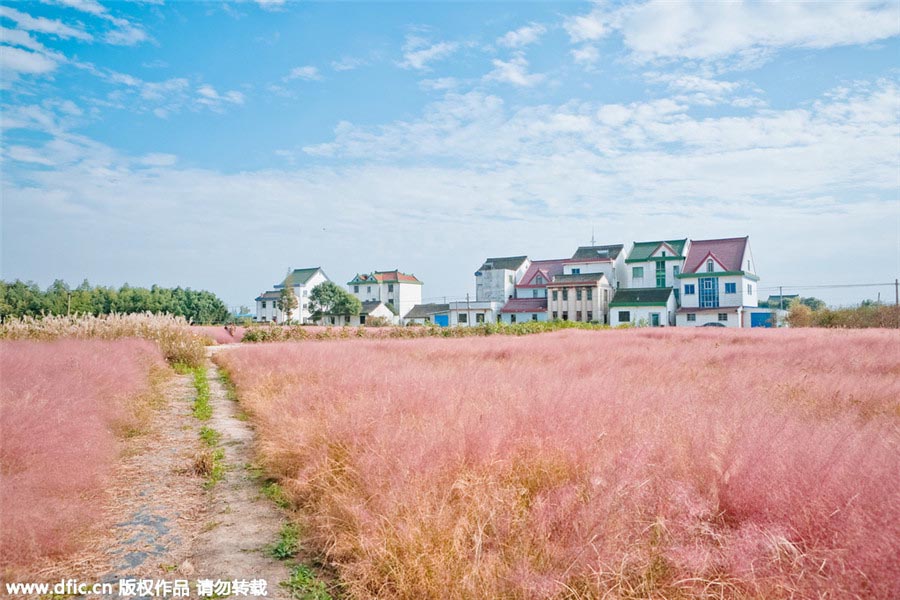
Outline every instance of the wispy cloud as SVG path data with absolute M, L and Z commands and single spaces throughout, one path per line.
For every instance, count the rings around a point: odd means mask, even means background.
M 364 59 L 356 57 L 342 57 L 340 60 L 332 61 L 331 66 L 336 71 L 348 71 L 357 69 L 368 64 L 368 61 Z
M 317 67 L 310 65 L 294 67 L 283 79 L 283 81 L 289 81 L 298 79 L 310 81 L 313 80 L 321 80 L 321 75 Z
M 536 23 L 530 24 L 508 32 L 497 40 L 498 45 L 508 48 L 519 48 L 534 43 L 547 31 L 544 25 Z
M 196 103 L 210 108 L 215 111 L 221 111 L 224 105 L 228 104 L 239 105 L 243 104 L 245 100 L 243 93 L 235 90 L 225 92 L 221 94 L 216 91 L 214 87 L 208 84 L 204 84 L 197 88 Z
M 528 73 L 529 62 L 521 55 L 517 55 L 507 61 L 496 59 L 492 60 L 494 69 L 484 77 L 487 80 L 492 80 L 511 84 L 516 86 L 525 87 L 533 86 L 543 81 L 546 77 L 542 74 Z
M 583 46 L 572 49 L 571 52 L 573 59 L 576 63 L 590 67 L 596 64 L 599 60 L 600 54 L 597 48 L 592 45 L 585 45 Z
M 106 7 L 95 0 L 46 0 L 93 16 L 102 19 L 113 26 L 103 34 L 103 41 L 113 45 L 131 46 L 149 40 L 149 36 L 142 27 L 124 18 L 118 17 L 110 13 Z
M 405 43 L 403 47 L 404 54 L 403 59 L 399 64 L 402 68 L 421 70 L 429 70 L 429 63 L 446 58 L 456 52 L 460 46 L 458 42 L 441 42 L 432 44 L 425 39 L 415 35 L 408 35 Z
M 33 32 L 51 35 L 61 38 L 71 38 L 86 41 L 92 41 L 94 37 L 82 29 L 70 26 L 61 21 L 40 17 L 33 17 L 8 6 L 0 6 L 0 17 L 7 18 L 16 23 L 18 29 Z

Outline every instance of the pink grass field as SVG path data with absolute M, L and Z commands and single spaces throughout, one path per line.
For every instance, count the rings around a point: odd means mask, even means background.
M 257 426 L 261 462 L 290 496 L 308 542 L 334 564 L 349 598 L 900 598 L 900 338 L 895 331 L 778 330 L 774 331 L 616 330 L 595 332 L 569 331 L 524 337 L 306 342 L 245 346 L 215 357 L 235 381 L 240 400 Z
M 0 495 L 0 567 L 26 566 L 42 558 L 77 550 L 79 541 L 95 522 L 102 509 L 103 487 L 119 452 L 119 438 L 141 424 L 140 399 L 146 401 L 151 389 L 149 375 L 152 368 L 165 366 L 161 353 L 153 342 L 129 339 L 113 341 L 85 340 L 37 341 L 2 341 L 0 348 Z
M 246 330 L 246 327 L 235 327 L 233 337 L 222 325 L 216 326 L 217 325 L 203 326 L 196 325 L 191 327 L 191 330 L 197 334 L 213 340 L 217 344 L 224 344 L 237 343 L 241 341 Z

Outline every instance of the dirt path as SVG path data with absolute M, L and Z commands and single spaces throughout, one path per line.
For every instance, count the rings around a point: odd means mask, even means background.
M 227 470 L 224 478 L 210 492 L 210 504 L 203 530 L 194 541 L 192 562 L 198 577 L 213 579 L 246 580 L 263 579 L 267 581 L 268 598 L 290 598 L 279 584 L 288 578 L 288 566 L 268 555 L 268 548 L 277 542 L 280 530 L 286 519 L 272 502 L 263 497 L 252 470 L 254 433 L 248 422 L 239 418 L 240 411 L 237 402 L 229 399 L 217 367 L 209 360 L 207 366 L 213 417 L 205 424 L 221 434 L 219 445 L 224 451 Z M 227 351 L 227 346 L 210 347 L 210 352 Z

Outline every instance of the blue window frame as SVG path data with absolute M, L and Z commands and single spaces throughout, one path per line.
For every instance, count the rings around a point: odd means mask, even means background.
M 685 284 L 684 287 L 684 294 L 687 295 L 693 295 L 696 293 L 695 290 L 695 284 Z
M 728 294 L 735 294 L 736 292 L 736 283 L 725 283 L 725 293 Z
M 699 296 L 700 294 L 699 303 L 700 308 L 714 308 L 719 306 L 718 279 L 719 278 L 713 277 L 699 279 L 699 285 L 700 287 Z

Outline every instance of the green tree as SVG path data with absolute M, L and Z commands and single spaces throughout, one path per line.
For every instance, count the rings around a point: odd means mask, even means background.
M 344 316 L 354 316 L 358 315 L 362 307 L 358 298 L 331 281 L 326 281 L 315 287 L 310 293 L 310 309 L 313 319 L 318 321 L 327 315 Z
M 283 322 L 288 325 L 293 319 L 293 311 L 297 309 L 299 303 L 293 288 L 286 280 L 284 287 L 281 289 L 279 301 L 277 301 L 277 305 L 283 316 Z
M 802 304 L 808 307 L 813 311 L 818 311 L 823 309 L 826 307 L 826 303 L 822 300 L 814 297 L 810 297 L 806 298 L 802 298 L 800 301 Z

